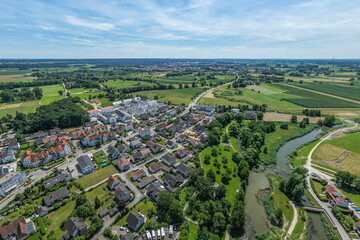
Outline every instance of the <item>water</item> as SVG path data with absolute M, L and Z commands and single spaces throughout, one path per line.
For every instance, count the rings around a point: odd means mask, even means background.
M 267 231 L 269 229 L 266 223 L 267 217 L 263 206 L 258 203 L 256 196 L 259 190 L 269 187 L 269 183 L 266 177 L 267 174 L 271 172 L 275 172 L 282 177 L 286 179 L 290 176 L 291 170 L 288 165 L 289 161 L 287 156 L 304 144 L 314 140 L 322 131 L 321 129 L 316 129 L 311 132 L 301 137 L 289 141 L 280 147 L 276 155 L 277 162 L 276 166 L 261 173 L 251 173 L 249 179 L 249 184 L 246 193 L 245 202 L 246 200 L 246 207 L 245 211 L 247 215 L 251 217 L 254 229 L 256 233 L 261 233 Z M 307 238 L 309 239 L 327 239 L 325 230 L 321 221 L 320 214 L 312 213 L 308 213 L 309 221 L 309 232 Z M 305 199 L 305 202 L 310 203 L 308 199 Z

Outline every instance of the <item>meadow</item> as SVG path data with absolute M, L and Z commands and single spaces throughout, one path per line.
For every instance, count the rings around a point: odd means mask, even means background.
M 43 86 L 39 87 L 42 88 L 43 92 L 43 97 L 39 100 L 31 100 L 23 102 L 13 103 L 1 103 L 0 106 L 0 117 L 6 116 L 7 114 L 14 115 L 17 113 L 15 112 L 28 113 L 35 112 L 36 108 L 42 105 L 50 104 L 51 103 L 58 100 L 62 99 L 65 95 L 60 95 L 59 96 L 58 91 L 63 89 L 62 85 L 49 85 L 45 86 Z
M 159 90 L 142 91 L 131 94 L 133 97 L 140 96 L 145 96 L 149 99 L 154 99 L 155 96 L 158 96 L 158 102 L 166 102 L 170 101 L 172 105 L 173 104 L 178 105 L 184 104 L 188 104 L 192 98 L 203 90 L 203 88 L 198 87 L 196 88 L 185 88 L 181 89 Z
M 115 80 L 110 80 L 103 84 L 109 87 L 122 88 L 130 88 L 140 86 L 153 86 L 156 84 L 143 81 L 133 81 L 119 80 L 113 81 Z
M 334 97 L 315 92 L 292 86 L 283 84 L 275 84 L 276 86 L 285 90 L 285 94 L 291 95 L 294 97 L 284 97 L 283 100 L 305 107 L 310 108 L 360 108 L 360 104 L 353 102 Z

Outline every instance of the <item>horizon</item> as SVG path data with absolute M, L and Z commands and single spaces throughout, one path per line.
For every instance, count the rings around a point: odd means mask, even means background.
M 352 1 L 328 0 L 319 0 L 300 2 L 278 1 L 262 1 L 254 2 L 249 0 L 235 1 L 203 0 L 193 0 L 170 2 L 161 0 L 119 1 L 115 0 L 104 3 L 96 0 L 88 1 L 83 0 L 74 2 L 69 0 L 58 2 L 49 2 L 42 0 L 28 0 L 20 2 L 4 1 L 0 2 L 0 55 L 1 59 L 89 59 L 136 58 L 145 59 L 150 58 L 173 59 L 360 59 L 360 44 L 357 40 L 360 35 L 360 7 Z

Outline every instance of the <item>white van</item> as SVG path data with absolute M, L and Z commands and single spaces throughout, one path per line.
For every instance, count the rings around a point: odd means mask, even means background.
M 151 240 L 152 239 L 151 235 L 149 231 L 146 231 L 146 234 L 147 240 Z
M 173 225 L 170 225 L 169 228 L 169 238 L 172 238 L 173 232 Z
M 155 232 L 156 231 L 152 230 L 152 239 L 155 240 L 156 238 Z
M 165 237 L 165 231 L 163 226 L 161 229 L 161 239 L 164 239 Z
M 157 231 L 157 239 L 160 240 L 161 235 L 160 230 L 159 228 Z

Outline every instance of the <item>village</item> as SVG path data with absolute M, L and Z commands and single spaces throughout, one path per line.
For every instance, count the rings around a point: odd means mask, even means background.
M 203 150 L 208 138 L 205 127 L 215 116 L 214 107 L 210 105 L 197 105 L 193 110 L 182 106 L 176 107 L 152 100 L 136 98 L 113 103 L 110 107 L 87 111 L 92 120 L 84 124 L 82 128 L 67 130 L 53 129 L 47 132 L 39 132 L 25 136 L 27 142 L 20 145 L 14 138 L 3 142 L 3 148 L 1 162 L 0 194 L 2 198 L 1 207 L 11 204 L 30 189 L 40 185 L 41 192 L 35 197 L 34 214 L 20 217 L 0 228 L 0 236 L 4 239 L 15 234 L 20 239 L 24 239 L 35 233 L 37 225 L 41 225 L 37 219 L 57 210 L 77 194 L 89 192 L 101 185 L 113 198 L 112 203 L 102 207 L 97 213 L 103 227 L 96 234 L 100 240 L 105 229 L 122 214 L 118 206 L 129 207 L 134 206 L 145 197 L 154 202 L 163 190 L 173 193 L 186 182 L 195 166 L 192 160 L 199 151 Z M 147 217 L 139 211 L 131 211 L 126 219 L 127 228 L 112 226 L 112 234 L 116 235 L 123 239 L 135 239 L 143 233 L 138 232 L 144 224 Z M 89 222 L 80 217 L 71 217 L 64 226 L 66 231 L 59 239 L 73 239 L 79 236 L 88 234 L 90 226 Z M 149 239 L 171 238 L 179 229 L 172 225 L 150 232 L 144 232 L 143 236 Z M 92 179 L 93 185 L 84 187 L 78 182 L 94 173 L 111 168 L 116 168 L 116 173 L 96 175 L 96 179 Z M 2 220 L 8 216 L 1 216 Z

